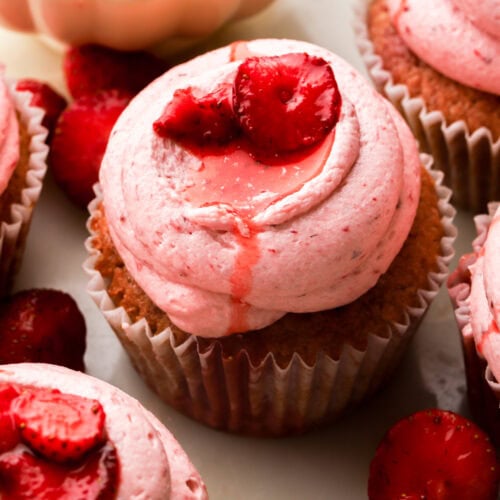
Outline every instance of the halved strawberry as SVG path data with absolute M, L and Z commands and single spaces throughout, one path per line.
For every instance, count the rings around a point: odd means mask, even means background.
M 279 56 L 250 57 L 243 61 L 238 69 L 234 84 L 234 109 L 245 135 L 250 139 L 257 151 L 257 155 L 275 155 L 299 150 L 316 144 L 334 127 L 340 114 L 341 98 L 331 65 L 323 59 L 303 53 L 291 53 Z
M 27 91 L 31 92 L 32 96 L 30 103 L 34 106 L 44 109 L 45 113 L 42 124 L 46 127 L 49 133 L 47 142 L 50 143 L 58 117 L 67 105 L 65 98 L 55 91 L 51 86 L 46 83 L 33 79 L 25 78 L 27 79 L 21 79 L 16 82 L 16 89 L 19 91 Z
M 20 394 L 12 385 L 2 384 L 0 387 L 0 454 L 5 452 L 15 447 L 19 442 L 20 437 L 11 412 L 11 402 Z
M 65 54 L 63 62 L 63 69 L 67 85 L 72 96 L 76 98 L 105 89 L 120 89 L 134 95 L 155 78 L 167 70 L 167 63 L 150 53 L 142 51 L 124 52 L 93 44 L 71 47 Z
M 57 290 L 39 289 L 32 289 L 22 291 L 4 299 L 0 306 L 0 363 L 43 362 L 62 365 L 77 370 L 84 370 L 83 358 L 86 346 L 86 327 L 84 318 L 73 298 L 68 294 Z
M 106 436 L 104 423 L 105 415 L 102 406 L 98 401 L 70 394 L 62 393 L 56 390 L 38 389 L 34 390 L 26 390 L 15 399 L 12 405 L 12 412 L 22 440 L 39 453 L 51 461 L 63 463 L 80 459 L 89 451 L 105 442 Z
M 202 146 L 208 144 L 224 144 L 236 137 L 240 133 L 232 107 L 232 86 L 224 83 L 211 93 L 200 95 L 192 88 L 181 89 L 176 91 L 171 102 L 167 105 L 162 114 L 153 124 L 154 131 L 161 137 L 169 137 L 194 143 L 195 146 Z
M 117 119 L 130 100 L 132 94 L 117 90 L 107 90 L 77 98 L 61 115 L 57 124 L 49 155 L 49 164 L 55 179 L 72 202 L 84 209 L 94 196 L 93 186 L 97 181 L 101 162 L 110 133 Z
M 499 467 L 494 448 L 485 433 L 469 420 L 455 413 L 437 409 L 432 409 L 418 412 L 397 422 L 387 433 L 379 445 L 370 466 L 368 493 L 370 500 L 413 499 L 442 500 L 496 500 L 499 490 Z

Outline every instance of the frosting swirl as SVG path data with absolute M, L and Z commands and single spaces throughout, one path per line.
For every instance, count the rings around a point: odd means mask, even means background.
M 151 499 L 182 498 L 195 500 L 208 498 L 202 481 L 179 444 L 161 423 L 137 401 L 109 384 L 90 376 L 63 367 L 38 363 L 6 364 L 0 367 L 0 382 L 11 383 L 21 386 L 27 386 L 57 389 L 63 392 L 98 400 L 103 407 L 106 417 L 106 430 L 117 451 L 120 464 L 120 480 L 116 498 L 121 499 L 135 499 L 144 498 Z M 147 463 L 147 475 L 143 470 Z
M 190 86 L 209 91 L 217 84 L 231 81 L 240 61 L 233 58 L 234 46 L 218 49 L 170 70 L 137 96 L 119 119 L 111 135 L 100 173 L 105 211 L 113 242 L 135 280 L 177 326 L 195 335 L 217 336 L 264 327 L 288 312 L 311 312 L 339 306 L 351 302 L 370 288 L 386 270 L 401 247 L 411 227 L 419 198 L 420 164 L 415 142 L 401 118 L 349 64 L 324 49 L 302 42 L 283 40 L 258 40 L 246 43 L 245 50 L 253 55 L 278 55 L 293 52 L 303 52 L 323 58 L 332 66 L 342 98 L 341 115 L 335 129 L 318 150 L 301 165 L 294 164 L 266 168 L 274 172 L 281 170 L 290 183 L 280 181 L 248 198 L 242 196 L 206 203 L 192 195 L 192 187 L 206 180 L 206 163 L 171 140 L 155 136 L 151 126 L 177 89 Z M 244 193 L 255 177 L 243 172 L 244 179 L 234 175 L 224 184 Z M 294 182 L 294 172 L 304 170 L 312 174 Z M 232 175 L 226 170 L 219 170 L 221 176 Z M 216 168 L 224 164 L 224 159 L 218 159 Z
M 495 0 L 486 0 L 478 2 L 473 0 L 443 0 L 436 2 L 429 0 L 387 0 L 395 27 L 406 44 L 416 55 L 435 69 L 450 78 L 467 86 L 498 95 L 500 94 L 500 3 Z
M 0 193 L 3 193 L 7 186 L 19 159 L 19 131 L 15 108 L 8 89 L 3 79 L 3 69 L 0 65 Z
M 470 294 L 467 300 L 470 310 L 471 319 L 470 326 L 478 350 L 487 361 L 490 368 L 496 379 L 500 382 L 500 261 L 499 257 L 500 243 L 500 205 L 492 217 L 488 231 L 484 233 L 483 241 L 475 241 L 475 248 L 476 260 L 470 267 L 471 277 L 471 285 Z

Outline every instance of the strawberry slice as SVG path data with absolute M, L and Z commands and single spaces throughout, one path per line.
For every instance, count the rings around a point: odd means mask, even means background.
M 19 292 L 3 300 L 0 306 L 0 363 L 41 362 L 62 365 L 77 370 L 84 371 L 84 366 L 83 358 L 86 346 L 86 327 L 84 318 L 73 298 L 68 294 L 57 290 L 41 289 L 31 289 Z
M 44 109 L 45 113 L 42 123 L 49 132 L 47 143 L 51 141 L 56 123 L 60 115 L 67 105 L 65 98 L 55 91 L 51 86 L 46 83 L 33 79 L 25 78 L 27 79 L 21 79 L 16 82 L 16 90 L 21 91 L 29 91 L 33 95 L 30 101 L 31 105 Z
M 97 181 L 101 162 L 111 131 L 117 119 L 130 100 L 131 94 L 118 90 L 107 90 L 78 98 L 62 113 L 58 121 L 49 156 L 49 165 L 56 181 L 72 202 L 84 209 L 94 196 L 93 186 Z
M 413 499 L 442 500 L 495 500 L 499 491 L 499 468 L 494 448 L 486 434 L 466 418 L 452 412 L 436 409 L 432 409 L 418 412 L 396 423 L 388 432 L 379 445 L 370 466 L 368 492 L 370 500 Z
M 0 455 L 0 486 L 2 499 L 9 500 L 26 500 L 41 499 L 45 500 L 82 499 L 111 500 L 116 498 L 119 475 L 119 466 L 114 446 L 107 444 L 91 455 L 82 463 L 74 464 L 59 464 L 50 462 L 25 450 L 17 450 Z
M 5 452 L 15 447 L 19 443 L 20 437 L 11 413 L 11 402 L 20 394 L 12 385 L 0 385 L 0 454 Z
M 341 98 L 331 65 L 323 59 L 303 53 L 292 53 L 278 56 L 249 57 L 239 65 L 234 84 L 234 109 L 245 135 L 250 139 L 259 155 L 275 155 L 299 150 L 316 144 L 332 129 L 338 120 L 341 106 Z
M 12 405 L 12 412 L 22 440 L 32 448 L 51 461 L 63 463 L 80 459 L 88 452 L 106 441 L 106 434 L 104 425 L 105 415 L 102 406 L 98 401 L 74 395 L 61 393 L 57 390 L 39 389 L 32 391 L 28 389 L 15 399 Z
M 210 93 L 203 95 L 196 95 L 195 89 L 191 88 L 177 90 L 174 94 L 172 101 L 168 104 L 159 119 L 154 122 L 153 126 L 155 133 L 162 137 L 171 137 L 177 140 L 192 142 L 195 146 L 214 145 L 227 143 L 238 135 L 239 130 L 232 107 L 232 86 L 225 84 Z
M 158 76 L 165 72 L 168 67 L 166 62 L 149 53 L 142 51 L 123 52 L 93 44 L 71 47 L 64 56 L 63 63 L 63 69 L 66 82 L 72 97 L 76 98 L 107 89 L 120 89 L 134 95 Z

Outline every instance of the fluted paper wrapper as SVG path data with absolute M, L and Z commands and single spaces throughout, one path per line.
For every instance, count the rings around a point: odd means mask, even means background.
M 5 295 L 10 290 L 14 277 L 20 266 L 27 236 L 34 208 L 40 196 L 47 167 L 46 160 L 48 152 L 48 148 L 45 142 L 47 131 L 41 124 L 44 114 L 42 110 L 30 105 L 31 94 L 27 92 L 19 92 L 15 90 L 15 82 L 9 81 L 8 86 L 20 120 L 25 127 L 30 138 L 29 149 L 28 168 L 26 173 L 25 184 L 22 190 L 20 200 L 10 206 L 10 220 L 0 221 L 0 296 Z
M 500 447 L 500 382 L 496 380 L 484 359 L 477 352 L 474 338 L 470 327 L 471 321 L 471 315 L 468 300 L 471 290 L 471 285 L 468 273 L 468 267 L 474 259 L 472 256 L 472 260 L 462 260 L 457 268 L 450 276 L 448 283 L 449 294 L 453 304 L 458 327 L 461 334 L 467 381 L 469 403 L 471 411 L 480 424 L 484 426 L 498 447 Z M 485 242 L 492 216 L 500 203 L 489 203 L 488 208 L 488 214 L 481 214 L 474 218 L 477 232 L 477 236 L 474 240 L 472 246 L 475 252 L 478 252 Z
M 83 267 L 90 277 L 88 291 L 103 313 L 128 353 L 137 370 L 162 399 L 185 414 L 214 428 L 251 435 L 274 436 L 302 432 L 311 427 L 333 420 L 376 390 L 397 364 L 405 347 L 448 274 L 448 265 L 453 255 L 452 244 L 456 234 L 452 221 L 455 212 L 449 203 L 450 190 L 439 185 L 443 174 L 435 171 L 434 175 L 445 236 L 442 240 L 442 252 L 438 259 L 438 272 L 429 274 L 428 287 L 418 292 L 418 307 L 407 309 L 403 324 L 387 324 L 387 339 L 371 334 L 365 351 L 359 351 L 346 343 L 338 360 L 319 352 L 314 366 L 309 366 L 297 355 L 293 356 L 288 366 L 281 368 L 270 352 L 260 364 L 254 364 L 244 349 L 234 355 L 225 358 L 218 343 L 209 352 L 202 352 L 194 335 L 178 345 L 169 328 L 153 336 L 146 318 L 132 324 L 124 309 L 115 305 L 106 291 L 107 284 L 101 274 L 93 268 L 99 253 L 92 247 L 91 215 L 100 202 L 100 195 L 90 204 L 91 218 L 88 225 L 91 235 L 85 244 L 90 255 Z
M 445 173 L 444 183 L 452 188 L 453 194 L 452 200 L 455 206 L 477 213 L 484 212 L 489 201 L 500 199 L 500 140 L 493 142 L 492 132 L 487 127 L 481 127 L 470 134 L 464 120 L 447 123 L 442 111 L 428 111 L 424 100 L 416 96 L 411 98 L 406 84 L 394 84 L 390 71 L 384 67 L 381 57 L 374 52 L 373 44 L 369 38 L 366 21 L 368 6 L 371 0 L 356 0 L 354 12 L 354 28 L 358 47 L 370 76 L 378 91 L 391 101 L 408 123 L 419 143 L 421 151 L 431 154 L 434 159 L 434 166 Z

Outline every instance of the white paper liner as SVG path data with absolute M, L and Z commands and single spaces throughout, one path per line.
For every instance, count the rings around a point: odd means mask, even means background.
M 21 192 L 21 199 L 10 207 L 10 220 L 0 221 L 0 296 L 4 295 L 9 291 L 14 277 L 19 268 L 24 250 L 25 243 L 31 220 L 33 211 L 41 193 L 43 181 L 47 168 L 46 160 L 48 152 L 48 147 L 45 142 L 48 131 L 41 125 L 44 114 L 42 110 L 30 105 L 31 96 L 30 92 L 19 92 L 15 90 L 15 81 L 7 81 L 8 88 L 18 114 L 30 137 L 28 166 L 25 181 L 25 186 Z
M 449 263 L 453 255 L 453 242 L 456 236 L 456 228 L 451 224 L 456 210 L 449 204 L 450 190 L 442 185 L 442 172 L 430 171 L 435 182 L 444 234 L 441 244 L 441 254 L 438 258 L 438 272 L 429 274 L 429 288 L 418 291 L 419 306 L 407 309 L 403 323 L 387 325 L 387 339 L 371 334 L 366 351 L 360 351 L 346 344 L 338 361 L 320 352 L 313 366 L 308 366 L 298 355 L 294 355 L 287 367 L 281 369 L 271 353 L 258 365 L 253 364 L 245 350 L 225 359 L 217 342 L 208 352 L 199 352 L 196 337 L 192 336 L 178 345 L 169 328 L 153 336 L 147 322 L 144 318 L 133 324 L 124 309 L 115 305 L 107 292 L 107 282 L 94 267 L 100 253 L 92 246 L 93 232 L 91 227 L 92 214 L 87 224 L 91 235 L 85 243 L 89 256 L 82 267 L 90 277 L 87 289 L 124 346 L 137 370 L 163 400 L 194 419 L 219 429 L 255 435 L 280 435 L 299 432 L 311 427 L 334 419 L 375 391 L 394 368 L 432 300 L 447 277 Z M 100 190 L 97 186 L 97 198 L 88 206 L 91 214 L 95 211 L 101 200 Z M 428 166 L 431 160 L 428 156 L 425 160 Z
M 490 431 L 498 446 L 500 446 L 500 383 L 495 378 L 483 357 L 477 351 L 473 334 L 470 327 L 471 321 L 471 312 L 467 300 L 471 291 L 470 279 L 464 277 L 466 269 L 471 262 L 460 263 L 456 271 L 451 274 L 448 283 L 449 294 L 454 307 L 457 324 L 461 334 L 467 378 L 469 400 L 472 412 L 480 422 Z M 498 207 L 500 202 L 493 202 L 488 205 L 488 214 L 477 215 L 474 219 L 477 235 L 472 244 L 473 252 L 479 252 L 485 242 L 489 226 L 493 215 Z
M 379 92 L 391 101 L 408 123 L 419 143 L 421 151 L 431 154 L 434 158 L 434 166 L 445 173 L 445 184 L 453 189 L 453 203 L 457 206 L 477 213 L 484 212 L 489 201 L 500 199 L 500 138 L 493 142 L 492 132 L 484 126 L 470 134 L 464 120 L 447 123 L 442 111 L 428 111 L 423 99 L 419 97 L 410 97 L 407 86 L 403 84 L 395 84 L 389 71 L 384 68 L 381 57 L 375 53 L 373 45 L 369 38 L 366 20 L 368 7 L 372 0 L 357 0 L 354 9 L 354 28 L 357 45 L 370 76 Z

